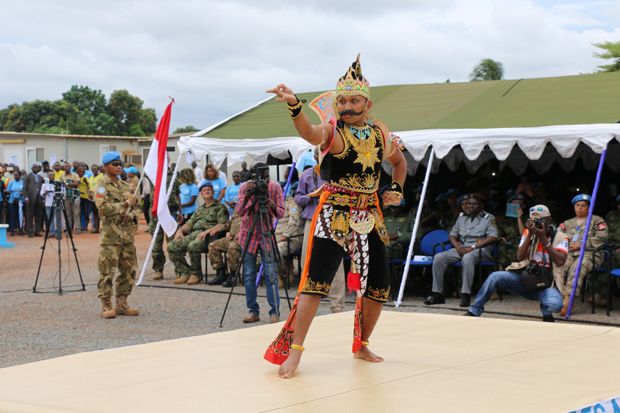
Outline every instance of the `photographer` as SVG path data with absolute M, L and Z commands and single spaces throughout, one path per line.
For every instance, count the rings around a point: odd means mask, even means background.
M 82 232 L 78 226 L 80 222 L 80 195 L 78 187 L 80 182 L 80 177 L 75 173 L 71 173 L 71 163 L 66 162 L 63 166 L 65 172 L 61 179 L 64 183 L 66 187 L 66 192 L 65 207 L 68 219 L 66 226 L 72 230 L 74 234 Z
M 282 190 L 278 183 L 270 181 L 268 166 L 263 163 L 257 163 L 253 166 L 250 180 L 241 185 L 236 210 L 242 220 L 239 235 L 239 243 L 243 248 L 247 245 L 243 262 L 244 281 L 246 296 L 246 303 L 249 313 L 243 320 L 245 324 L 259 321 L 259 306 L 256 301 L 257 295 L 256 278 L 257 270 L 256 259 L 259 249 L 264 270 L 264 279 L 266 283 L 267 300 L 270 306 L 270 319 L 272 323 L 279 321 L 278 264 L 275 260 L 275 253 L 269 239 L 271 229 L 272 219 L 284 217 L 284 200 Z M 266 224 L 256 212 L 262 201 L 266 207 L 270 218 Z M 257 219 L 254 229 L 250 234 L 253 219 Z
M 474 303 L 464 315 L 469 316 L 479 316 L 483 313 L 485 304 L 496 290 L 500 288 L 530 300 L 539 301 L 544 322 L 555 322 L 552 312 L 558 312 L 562 307 L 562 297 L 557 289 L 552 286 L 544 289 L 529 289 L 523 282 L 522 270 L 533 271 L 538 270 L 548 272 L 551 278 L 551 269 L 555 266 L 560 267 L 565 263 L 568 252 L 568 238 L 561 232 L 554 232 L 550 210 L 545 205 L 538 205 L 530 208 L 530 218 L 526 223 L 526 228 L 523 233 L 517 253 L 517 258 L 520 262 L 507 267 L 520 267 L 521 270 L 493 272 L 486 280 L 475 298 Z

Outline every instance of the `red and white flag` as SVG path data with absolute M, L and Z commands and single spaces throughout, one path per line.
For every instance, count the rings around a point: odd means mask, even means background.
M 152 211 L 153 215 L 157 217 L 161 226 L 168 236 L 173 236 L 177 228 L 177 222 L 170 212 L 167 201 L 167 192 L 168 184 L 167 180 L 168 172 L 168 166 L 167 147 L 171 113 L 171 107 L 175 100 L 172 100 L 165 110 L 163 115 L 160 121 L 144 167 L 144 172 L 154 184 Z

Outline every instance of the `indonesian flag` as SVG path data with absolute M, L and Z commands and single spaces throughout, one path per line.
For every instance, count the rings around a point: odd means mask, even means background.
M 160 121 L 143 170 L 150 180 L 154 183 L 152 213 L 157 217 L 161 226 L 168 236 L 173 236 L 177 228 L 177 223 L 174 217 L 170 213 L 167 202 L 167 192 L 168 184 L 167 180 L 168 170 L 168 160 L 166 151 L 167 147 L 172 104 L 174 103 L 174 98 L 167 107 Z

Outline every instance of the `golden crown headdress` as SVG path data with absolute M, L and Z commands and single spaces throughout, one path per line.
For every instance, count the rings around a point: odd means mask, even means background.
M 336 88 L 336 96 L 345 95 L 349 96 L 356 95 L 362 96 L 368 99 L 370 95 L 370 89 L 368 81 L 362 74 L 361 67 L 359 59 L 360 55 L 358 53 L 356 59 L 348 69 L 344 76 L 343 76 L 338 80 Z

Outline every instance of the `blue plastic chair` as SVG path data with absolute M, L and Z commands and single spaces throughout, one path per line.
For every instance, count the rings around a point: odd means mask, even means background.
M 420 253 L 423 255 L 418 255 L 418 259 L 413 258 L 409 261 L 410 267 L 418 267 L 427 268 L 433 265 L 433 256 L 437 253 L 453 248 L 453 247 L 449 240 L 449 232 L 442 229 L 438 229 L 436 230 L 431 230 L 424 235 L 420 243 Z M 398 261 L 398 266 L 405 266 L 407 262 L 406 258 Z M 393 285 L 397 285 L 400 284 L 395 276 L 392 275 Z M 396 288 L 394 288 L 394 292 L 396 292 Z M 424 257 L 421 260 L 420 257 Z

